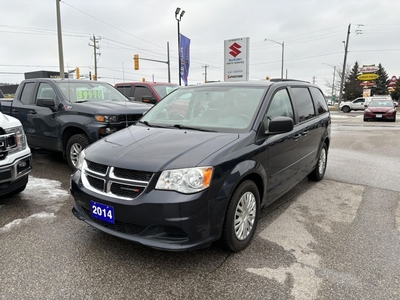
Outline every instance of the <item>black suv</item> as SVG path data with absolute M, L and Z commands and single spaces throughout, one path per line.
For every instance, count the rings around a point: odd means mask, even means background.
M 312 180 L 321 180 L 325 173 L 330 142 L 330 114 L 325 97 L 319 88 L 307 82 L 288 80 L 273 82 L 269 81 L 251 82 L 224 82 L 182 87 L 172 92 L 145 114 L 136 125 L 131 126 L 94 143 L 81 152 L 78 169 L 71 177 L 71 193 L 74 198 L 73 214 L 81 220 L 107 233 L 155 248 L 175 251 L 203 248 L 218 240 L 230 251 L 239 251 L 248 246 L 256 230 L 260 210 L 281 196 L 306 177 Z

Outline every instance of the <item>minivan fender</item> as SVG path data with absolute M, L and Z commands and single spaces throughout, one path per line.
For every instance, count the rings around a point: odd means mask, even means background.
M 264 188 L 266 184 L 265 179 L 266 181 L 267 175 L 265 171 L 257 161 L 251 160 L 245 160 L 237 164 L 226 177 L 224 181 L 221 186 L 219 193 L 219 197 L 226 197 L 230 198 L 236 189 L 239 184 L 244 180 L 250 177 L 255 182 L 258 187 L 260 194 L 261 199 L 263 199 Z

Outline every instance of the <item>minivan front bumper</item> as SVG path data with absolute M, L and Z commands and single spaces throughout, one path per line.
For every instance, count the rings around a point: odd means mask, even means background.
M 134 200 L 127 200 L 112 198 L 92 191 L 85 188 L 80 180 L 80 170 L 71 175 L 71 193 L 74 198 L 74 205 L 72 211 L 77 218 L 98 229 L 109 234 L 153 248 L 172 251 L 182 251 L 199 249 L 207 247 L 220 238 L 225 214 L 227 198 L 208 199 L 209 190 L 189 195 L 171 191 L 153 190 L 146 191 Z M 91 209 L 91 201 L 113 207 L 115 219 L 114 224 L 93 217 Z

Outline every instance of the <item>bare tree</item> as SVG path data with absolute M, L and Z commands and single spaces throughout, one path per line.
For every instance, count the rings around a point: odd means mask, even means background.
M 334 68 L 335 72 L 334 77 L 332 80 L 325 78 L 324 77 L 325 85 L 325 86 L 332 90 L 333 90 L 333 95 L 337 96 L 340 90 L 340 85 L 342 76 L 343 64 L 340 64 Z M 351 69 L 351 64 L 346 64 L 345 73 L 345 77 L 344 75 L 345 81 L 348 76 L 349 76 Z

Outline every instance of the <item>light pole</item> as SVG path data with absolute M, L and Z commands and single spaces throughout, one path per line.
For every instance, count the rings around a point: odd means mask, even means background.
M 269 39 L 265 39 L 265 41 L 269 41 L 273 42 L 282 46 L 282 55 L 281 70 L 281 79 L 283 79 L 284 62 L 284 42 L 280 43 L 276 41 Z
M 179 59 L 178 57 L 179 69 L 178 67 L 179 75 L 179 87 L 181 84 L 181 54 L 180 29 L 180 23 L 181 19 L 185 13 L 185 11 L 180 9 L 181 8 L 177 7 L 175 13 L 175 18 L 177 21 L 178 40 L 178 53 Z
M 333 75 L 332 90 L 332 99 L 334 95 L 334 88 L 335 80 L 336 70 L 336 66 L 331 65 L 326 63 L 321 63 L 329 66 L 330 66 L 334 68 Z
M 59 58 L 60 78 L 65 78 L 64 65 L 63 53 L 62 36 L 61 24 L 60 11 L 60 6 L 59 2 L 62 0 L 56 0 L 56 8 L 57 24 L 58 42 Z

